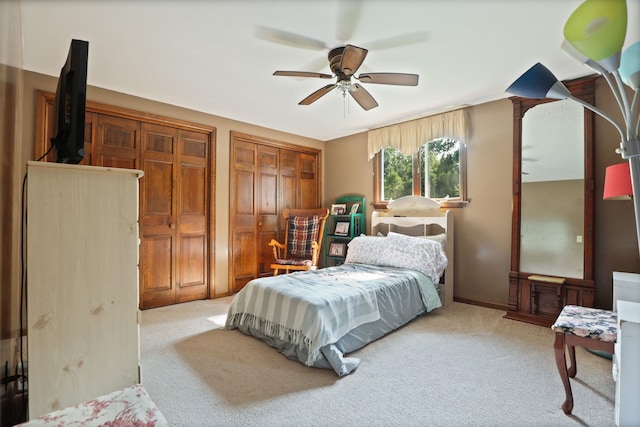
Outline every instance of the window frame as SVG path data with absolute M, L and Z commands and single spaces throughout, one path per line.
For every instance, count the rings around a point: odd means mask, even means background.
M 460 176 L 460 197 L 446 199 L 432 199 L 439 202 L 443 208 L 461 208 L 467 206 L 470 201 L 467 197 L 467 149 L 466 144 L 462 141 L 458 140 L 459 146 Z M 383 168 L 381 150 L 374 155 L 374 171 L 373 175 L 374 183 L 374 198 L 373 207 L 376 209 L 386 209 L 388 201 L 382 199 L 382 184 Z M 418 170 L 419 166 L 418 152 L 411 153 L 413 162 L 413 171 L 412 175 L 413 181 L 412 191 L 414 196 L 420 196 L 421 190 L 421 175 Z

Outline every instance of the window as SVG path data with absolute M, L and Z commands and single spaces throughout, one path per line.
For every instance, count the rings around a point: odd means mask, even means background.
M 406 155 L 394 148 L 383 148 L 376 155 L 376 168 L 374 188 L 377 208 L 385 207 L 388 201 L 409 195 L 419 195 L 438 200 L 446 207 L 464 206 L 466 202 L 466 153 L 464 144 L 454 139 L 440 138 L 424 144 L 420 146 L 417 153 Z

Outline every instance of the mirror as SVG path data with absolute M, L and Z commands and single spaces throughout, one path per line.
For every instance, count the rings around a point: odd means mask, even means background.
M 534 106 L 526 112 L 522 120 L 521 203 L 520 271 L 541 272 L 553 276 L 583 278 L 584 192 L 584 114 L 582 105 L 567 99 Z
M 594 290 L 593 271 L 594 200 L 594 113 L 572 100 L 533 99 L 510 97 L 513 104 L 513 185 L 511 259 L 507 318 L 550 326 L 565 305 L 570 304 L 593 307 Z M 564 83 L 574 96 L 595 106 L 595 82 L 598 76 L 590 76 Z

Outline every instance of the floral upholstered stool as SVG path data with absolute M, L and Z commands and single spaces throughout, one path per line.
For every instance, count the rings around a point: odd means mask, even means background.
M 102 426 L 119 427 L 169 427 L 168 422 L 152 400 L 142 384 L 138 384 L 89 400 L 74 406 L 48 413 L 40 417 L 19 425 L 16 427 L 42 427 L 51 426 L 62 427 L 66 426 L 83 427 Z
M 555 333 L 554 350 L 557 368 L 564 386 L 566 395 L 562 408 L 565 414 L 571 414 L 573 407 L 573 397 L 569 377 L 574 378 L 577 372 L 575 353 L 575 346 L 580 346 L 589 349 L 613 354 L 617 331 L 617 315 L 613 311 L 570 305 L 566 305 L 551 328 Z M 567 368 L 565 347 L 568 348 L 571 366 Z

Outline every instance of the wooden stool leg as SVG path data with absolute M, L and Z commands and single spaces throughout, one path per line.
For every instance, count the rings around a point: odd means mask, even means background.
M 563 412 L 568 415 L 571 414 L 573 406 L 573 399 L 571 387 L 569 380 L 569 376 L 566 364 L 565 343 L 565 334 L 562 332 L 556 332 L 556 336 L 553 344 L 557 368 L 565 390 L 566 397 L 562 407 Z M 572 366 L 575 366 L 575 348 L 572 358 L 573 358 L 573 362 Z
M 571 345 L 567 346 L 570 358 L 570 366 L 568 370 L 568 375 L 570 378 L 574 378 L 576 376 L 577 372 L 577 368 L 575 350 L 575 346 Z

